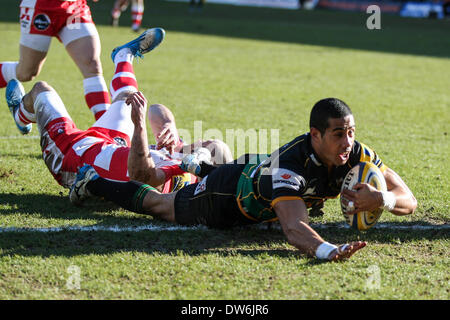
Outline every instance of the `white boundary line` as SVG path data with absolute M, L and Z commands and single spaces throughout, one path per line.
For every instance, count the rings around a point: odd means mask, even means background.
M 124 227 L 118 225 L 110 226 L 76 226 L 58 227 L 38 228 L 16 227 L 0 227 L 0 233 L 8 233 L 12 232 L 23 233 L 31 232 L 44 233 L 54 233 L 68 231 L 95 232 L 103 231 L 108 232 L 131 232 L 152 231 L 156 232 L 167 231 L 173 231 L 212 230 L 204 226 L 182 226 L 176 225 L 172 226 L 164 225 L 153 225 L 148 225 Z M 402 230 L 446 230 L 450 229 L 450 224 L 434 225 L 393 225 L 385 223 L 379 223 L 372 228 L 375 229 Z M 351 229 L 347 224 L 342 223 L 340 224 L 325 225 L 323 224 L 311 224 L 311 227 L 318 229 L 330 229 L 334 228 L 343 229 Z M 267 225 L 264 224 L 253 226 L 259 229 L 267 229 Z M 271 226 L 276 229 L 281 229 L 279 225 L 277 224 Z
M 116 225 L 114 226 L 79 226 L 57 227 L 40 228 L 14 227 L 6 227 L 4 228 L 0 227 L 0 233 L 16 232 L 20 233 L 31 232 L 45 233 L 58 232 L 71 231 L 94 232 L 100 231 L 113 232 L 130 232 L 153 231 L 175 231 L 198 230 L 208 230 L 206 227 L 202 226 L 189 227 L 185 226 L 166 226 L 150 225 L 146 225 L 131 227 L 125 227 Z

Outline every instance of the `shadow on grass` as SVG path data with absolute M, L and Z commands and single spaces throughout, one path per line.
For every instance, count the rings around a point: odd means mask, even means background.
M 0 248 L 2 252 L 0 256 L 18 255 L 23 256 L 65 256 L 69 257 L 81 255 L 100 254 L 111 254 L 123 252 L 143 252 L 151 255 L 156 254 L 177 255 L 181 253 L 192 256 L 196 256 L 208 254 L 216 254 L 223 257 L 240 255 L 257 258 L 262 255 L 267 255 L 285 258 L 303 256 L 292 247 L 288 246 L 285 236 L 279 228 L 271 229 L 248 227 L 242 227 L 229 230 L 216 230 L 203 228 L 178 231 L 142 231 L 138 232 L 128 231 L 115 232 L 107 231 L 92 231 L 66 230 L 55 232 L 0 232 Z M 413 230 L 415 229 L 393 230 L 372 230 L 363 234 L 347 229 L 329 227 L 319 232 L 326 240 L 335 243 L 345 243 L 357 240 L 362 240 L 371 243 L 379 243 L 396 245 L 421 240 L 433 240 L 448 239 L 450 235 L 450 229 Z M 153 221 L 152 224 L 168 227 L 165 223 Z M 123 219 L 130 223 L 132 219 Z
M 45 194 L 18 194 L 9 193 L 5 194 L 0 194 L 0 205 L 7 205 L 13 208 L 0 208 L 0 216 L 20 214 L 31 215 L 37 215 L 42 218 L 48 219 L 78 220 L 82 219 L 98 221 L 98 226 L 106 223 L 109 225 L 129 223 L 149 223 L 149 218 L 141 215 L 119 217 L 110 215 L 107 213 L 120 210 L 117 206 L 112 203 L 98 200 L 88 201 L 81 207 L 77 207 L 71 204 L 66 194 L 62 194 L 58 196 Z
M 187 3 L 171 2 L 160 0 L 153 0 L 144 13 L 143 24 L 145 28 L 158 26 L 170 31 L 184 32 L 198 34 L 303 44 L 348 49 L 355 49 L 384 52 L 443 57 L 450 57 L 450 40 L 447 34 L 450 24 L 450 20 L 410 19 L 387 14 L 382 15 L 381 30 L 367 30 L 366 23 L 369 15 L 362 13 L 316 10 L 312 11 L 275 9 L 211 4 L 207 4 L 201 13 L 189 14 Z M 96 25 L 110 25 L 110 14 L 113 1 L 100 1 L 96 3 L 89 2 Z M 0 21 L 17 22 L 19 13 L 17 0 L 4 0 L 2 6 L 3 10 L 0 14 Z M 121 27 L 116 32 L 128 32 L 131 24 L 130 14 L 126 11 L 121 18 Z

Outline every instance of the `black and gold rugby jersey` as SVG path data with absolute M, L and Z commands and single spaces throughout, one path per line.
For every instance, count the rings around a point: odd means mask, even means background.
M 344 178 L 350 169 L 362 161 L 373 162 L 383 173 L 387 168 L 375 152 L 362 143 L 355 141 L 350 154 L 349 159 L 345 165 L 334 167 L 329 175 L 327 165 L 322 164 L 312 148 L 310 134 L 306 133 L 283 146 L 270 155 L 254 155 L 245 167 L 238 183 L 236 195 L 241 212 L 250 219 L 257 221 L 266 221 L 277 220 L 273 207 L 278 201 L 298 199 L 303 200 L 308 208 L 321 207 L 326 199 L 335 198 L 339 195 Z

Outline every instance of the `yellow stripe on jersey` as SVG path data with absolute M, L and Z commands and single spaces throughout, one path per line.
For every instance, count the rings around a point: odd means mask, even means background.
M 361 151 L 360 162 L 371 162 L 375 164 L 380 170 L 382 172 L 386 171 L 387 167 L 381 160 L 375 152 L 366 145 L 362 143 L 360 143 L 361 147 Z
M 300 197 L 296 196 L 282 196 L 275 199 L 271 202 L 271 207 L 274 207 L 274 205 L 281 201 L 298 200 L 304 200 Z

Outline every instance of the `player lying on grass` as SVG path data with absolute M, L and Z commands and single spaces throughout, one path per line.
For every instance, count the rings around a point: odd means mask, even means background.
M 157 28 L 148 30 L 131 42 L 115 49 L 111 55 L 115 65 L 115 72 L 111 84 L 112 105 L 92 127 L 86 130 L 78 130 L 56 91 L 44 82 L 37 82 L 26 96 L 22 86 L 17 80 L 11 80 L 8 84 L 7 104 L 20 117 L 13 117 L 17 121 L 36 122 L 39 130 L 44 161 L 55 179 L 63 186 L 68 188 L 73 184 L 77 170 L 85 164 L 91 164 L 102 177 L 119 181 L 137 180 L 150 184 L 162 192 L 169 192 L 196 181 L 196 177 L 181 170 L 178 166 L 182 157 L 182 151 L 190 151 L 190 147 L 182 144 L 178 136 L 173 115 L 164 105 L 155 105 L 150 108 L 149 116 L 158 145 L 149 150 L 147 143 L 145 156 L 141 156 L 140 146 L 130 142 L 135 135 L 140 135 L 145 124 L 145 113 L 143 119 L 131 116 L 131 106 L 136 104 L 141 105 L 147 103 L 145 97 L 138 90 L 132 64 L 134 57 L 149 52 L 164 39 L 164 30 Z M 203 146 L 218 150 L 215 155 L 226 157 L 218 161 L 230 161 L 231 153 L 225 144 L 215 140 L 203 142 Z M 150 154 L 154 161 L 146 161 Z
M 99 177 L 93 167 L 85 166 L 79 171 L 76 181 L 70 191 L 71 196 L 80 200 L 90 196 L 100 196 L 112 201 L 131 211 L 151 215 L 156 218 L 184 225 L 202 224 L 216 228 L 227 228 L 278 219 L 289 242 L 302 252 L 321 259 L 332 260 L 346 259 L 365 246 L 366 242 L 358 241 L 338 246 L 328 243 L 308 225 L 308 208 L 323 203 L 326 199 L 338 197 L 345 176 L 350 169 L 361 161 L 371 161 L 381 169 L 385 177 L 389 191 L 387 195 L 383 195 L 371 186 L 366 184 L 359 186 L 357 191 L 348 191 L 343 195 L 354 202 L 357 211 L 371 210 L 382 206 L 397 215 L 404 215 L 413 213 L 416 207 L 416 199 L 401 178 L 391 169 L 385 166 L 375 152 L 363 144 L 355 141 L 355 121 L 350 109 L 343 101 L 332 98 L 318 101 L 312 109 L 310 120 L 310 132 L 296 138 L 285 145 L 268 157 L 260 156 L 250 159 L 244 164 L 235 163 L 222 165 L 210 172 L 201 182 L 189 185 L 174 193 L 162 194 L 147 185 L 133 181 L 125 183 L 110 181 Z

